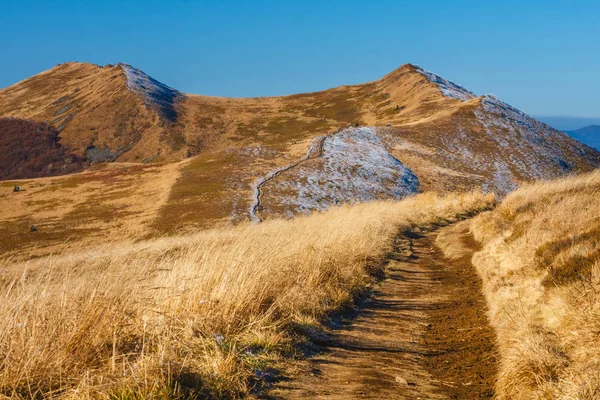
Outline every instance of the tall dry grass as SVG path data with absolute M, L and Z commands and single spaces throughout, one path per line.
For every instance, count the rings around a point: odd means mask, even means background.
M 442 196 L 424 194 L 399 202 L 378 202 L 337 208 L 324 213 L 291 220 L 272 220 L 262 224 L 202 232 L 192 236 L 152 240 L 132 245 L 115 244 L 103 249 L 83 249 L 77 254 L 49 257 L 27 262 L 1 261 L 0 270 L 0 393 L 9 398 L 127 398 L 234 397 L 247 395 L 270 376 L 270 368 L 294 353 L 295 345 L 319 328 L 323 318 L 352 304 L 381 271 L 386 254 L 392 250 L 395 237 L 403 231 L 452 221 L 463 215 L 491 207 L 494 198 L 477 193 Z
M 482 277 L 491 321 L 498 335 L 501 362 L 496 392 L 498 399 L 600 399 L 600 170 L 590 174 L 548 182 L 527 185 L 509 195 L 494 211 L 482 214 L 473 220 L 471 228 L 478 240 L 484 244 L 482 251 L 473 256 L 474 263 Z

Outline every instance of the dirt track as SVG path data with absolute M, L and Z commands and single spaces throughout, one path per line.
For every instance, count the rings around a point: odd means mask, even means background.
M 261 208 L 262 187 L 270 181 L 283 173 L 292 169 L 309 160 L 323 156 L 323 148 L 325 140 L 330 136 L 326 135 L 324 136 L 320 136 L 314 139 L 309 148 L 306 155 L 301 159 L 287 166 L 272 172 L 257 182 L 254 192 L 254 202 L 250 210 L 250 217 L 253 222 L 261 222 L 262 220 L 258 214 Z
M 468 225 L 464 222 L 421 236 L 417 235 L 399 247 L 395 256 L 389 261 L 386 278 L 367 301 L 360 307 L 355 318 L 333 331 L 329 337 L 321 343 L 320 353 L 296 367 L 299 373 L 276 385 L 266 398 L 288 399 L 475 399 L 492 397 L 495 371 L 495 356 L 494 333 L 487 324 L 484 299 L 480 291 L 480 283 L 470 260 L 476 245 L 467 231 Z M 441 246 L 457 255 L 451 260 L 446 258 L 435 239 Z

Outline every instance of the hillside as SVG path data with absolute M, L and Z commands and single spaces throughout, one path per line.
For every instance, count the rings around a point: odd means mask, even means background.
M 161 83 L 128 64 L 100 66 L 82 63 L 66 63 L 0 91 L 0 116 L 27 118 L 55 128 L 61 148 L 92 169 L 68 176 L 18 182 L 28 190 L 15 196 L 10 190 L 16 182 L 1 182 L 0 206 L 5 210 L 1 220 L 0 251 L 31 249 L 41 253 L 64 246 L 64 241 L 98 241 L 178 233 L 222 225 L 282 216 L 289 217 L 342 204 L 378 199 L 399 199 L 420 192 L 466 191 L 478 188 L 503 196 L 525 181 L 553 178 L 572 173 L 589 171 L 600 166 L 600 153 L 523 113 L 491 95 L 477 96 L 464 88 L 412 64 L 406 64 L 378 80 L 363 84 L 338 87 L 319 92 L 273 97 L 237 99 L 184 94 Z M 28 233 L 31 223 L 42 226 L 35 236 Z M 141 213 L 135 204 L 145 203 L 155 201 Z
M 471 224 L 471 229 L 483 248 L 472 260 L 483 280 L 483 290 L 488 303 L 489 319 L 497 334 L 500 357 L 500 365 L 496 388 L 497 399 L 597 399 L 600 392 L 599 325 L 600 263 L 600 171 L 554 181 L 529 184 L 510 194 L 495 210 L 476 217 Z
M 63 148 L 59 142 L 58 132 L 48 124 L 13 118 L 0 118 L 0 160 L 0 179 L 13 179 L 32 178 L 66 174 L 80 171 L 84 166 L 80 159 Z
M 566 132 L 574 138 L 585 144 L 598 150 L 600 149 L 600 125 L 592 125 L 579 129 Z
M 173 108 L 179 94 L 126 64 L 101 66 L 85 63 L 64 63 L 0 91 L 0 115 L 34 120 L 48 123 L 59 132 L 62 145 L 78 156 L 87 158 L 89 162 L 114 161 L 129 161 L 142 162 L 165 153 L 168 158 L 176 151 L 171 126 L 176 117 Z

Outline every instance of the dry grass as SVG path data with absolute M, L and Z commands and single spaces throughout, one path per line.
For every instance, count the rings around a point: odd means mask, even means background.
M 0 394 L 12 398 L 229 398 L 247 395 L 257 388 L 274 367 L 296 352 L 296 345 L 321 328 L 324 318 L 351 305 L 376 279 L 397 235 L 416 226 L 421 229 L 455 220 L 460 217 L 489 207 L 494 199 L 479 193 L 443 196 L 424 194 L 399 202 L 379 202 L 337 208 L 325 213 L 289 220 L 272 220 L 259 225 L 242 225 L 232 229 L 207 231 L 190 236 L 166 238 L 99 249 L 83 249 L 78 253 L 42 258 L 24 263 L 2 260 L 0 267 Z
M 497 398 L 505 399 L 595 399 L 600 397 L 600 220 L 600 170 L 590 174 L 543 183 L 530 184 L 509 195 L 495 211 L 481 215 L 473 220 L 471 227 L 477 239 L 484 244 L 483 250 L 474 256 L 474 263 L 483 279 L 492 324 L 497 332 L 501 357 L 501 363 L 497 386 Z
M 124 240 L 133 241 L 142 239 L 153 231 L 153 223 L 162 209 L 169 201 L 171 189 L 178 180 L 181 170 L 189 160 L 179 163 L 156 165 L 125 164 L 121 163 L 98 165 L 85 172 L 64 176 L 4 182 L 0 184 L 0 258 L 17 256 L 22 259 L 44 256 L 61 252 L 69 253 L 82 246 L 97 245 Z M 39 229 L 35 233 L 29 232 L 32 223 Z M 17 193 L 12 192 L 15 185 L 19 185 L 22 190 Z

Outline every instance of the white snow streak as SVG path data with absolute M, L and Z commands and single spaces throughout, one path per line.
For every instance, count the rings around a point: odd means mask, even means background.
M 569 172 L 575 167 L 565 160 L 569 158 L 566 149 L 578 155 L 582 151 L 576 146 L 576 142 L 571 140 L 563 133 L 533 118 L 521 111 L 500 100 L 491 93 L 482 97 L 482 109 L 475 110 L 475 114 L 483 126 L 486 133 L 504 149 L 505 156 L 502 162 L 494 162 L 494 182 L 489 186 L 499 193 L 507 193 L 517 187 L 508 164 L 522 176 L 532 180 L 537 179 L 551 179 L 559 175 L 557 171 L 562 171 L 562 175 Z
M 176 98 L 183 95 L 178 91 L 154 79 L 140 70 L 124 63 L 119 63 L 126 76 L 128 89 L 137 95 L 143 98 L 146 104 L 155 108 L 166 118 L 172 120 L 176 119 L 176 113 L 173 107 Z
M 419 67 L 415 70 L 420 73 L 426 77 L 429 81 L 437 85 L 440 90 L 444 96 L 457 99 L 462 101 L 466 101 L 472 99 L 476 97 L 473 93 L 463 87 L 456 84 L 432 72 L 423 69 Z

